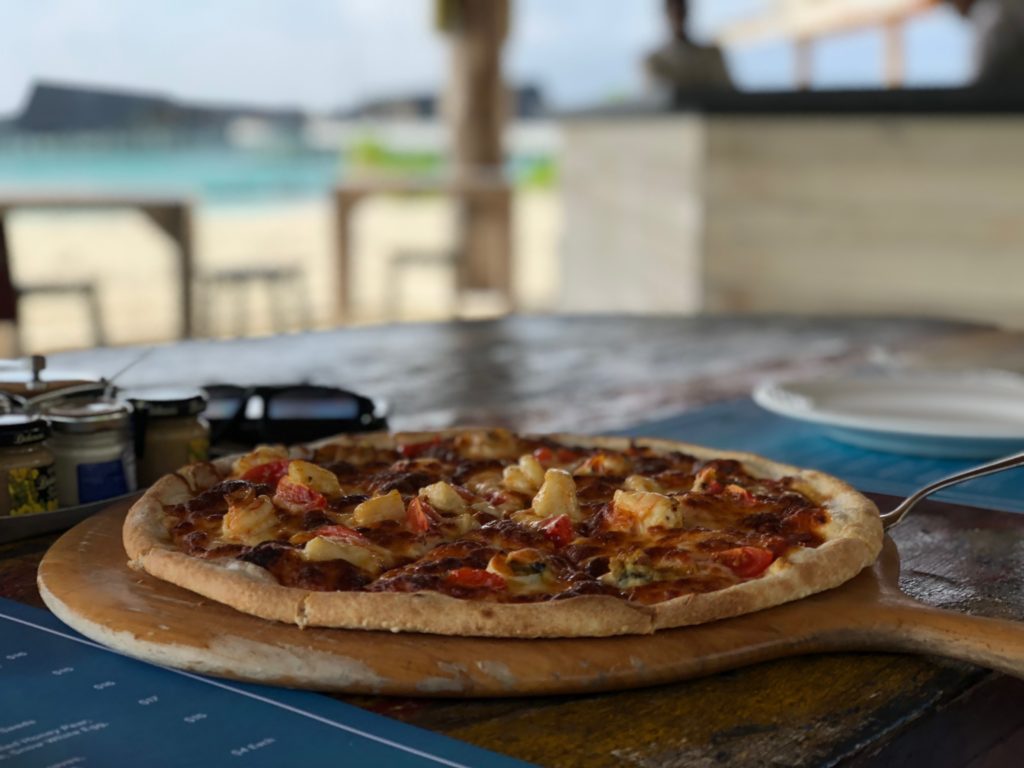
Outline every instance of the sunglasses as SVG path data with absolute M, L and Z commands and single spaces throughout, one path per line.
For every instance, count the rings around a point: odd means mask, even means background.
M 211 425 L 211 445 L 215 447 L 251 446 L 257 443 L 293 443 L 310 441 L 340 433 L 364 432 L 387 429 L 386 404 L 344 389 L 313 385 L 257 386 L 245 387 L 233 385 L 217 384 L 203 387 L 208 399 L 204 415 Z

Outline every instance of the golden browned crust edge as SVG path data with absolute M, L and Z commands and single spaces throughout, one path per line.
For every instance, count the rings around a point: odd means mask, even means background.
M 686 595 L 650 606 L 637 605 L 611 596 L 593 595 L 540 603 L 511 604 L 467 601 L 436 593 L 311 592 L 279 585 L 259 567 L 233 561 L 231 565 L 193 558 L 173 548 L 163 520 L 163 505 L 188 490 L 189 483 L 176 474 L 161 479 L 131 509 L 124 525 L 124 541 L 132 566 L 241 611 L 264 618 L 308 626 L 496 637 L 575 637 L 649 633 L 655 630 L 708 622 L 771 607 L 838 586 L 875 561 L 882 547 L 883 531 L 875 504 L 846 484 L 830 475 L 775 462 L 753 454 L 719 450 L 663 439 L 589 436 L 556 434 L 549 437 L 579 445 L 623 449 L 633 443 L 658 449 L 681 451 L 701 459 L 722 458 L 741 460 L 753 474 L 771 478 L 790 476 L 799 478 L 805 491 L 824 501 L 833 519 L 826 529 L 826 543 L 815 549 L 800 550 L 773 564 L 765 576 L 711 593 Z M 399 439 L 420 439 L 458 434 L 462 429 L 411 433 L 373 433 L 364 440 L 381 448 Z M 310 447 L 365 442 L 361 438 L 342 436 L 314 442 Z M 230 458 L 216 463 L 222 473 L 230 466 Z
M 230 606 L 240 611 L 267 619 L 303 625 L 302 607 L 307 591 L 280 585 L 265 571 L 257 566 L 239 561 L 217 562 L 197 559 L 181 552 L 164 549 L 152 549 L 138 560 L 141 568 L 151 575 L 190 590 L 210 599 Z
M 462 600 L 434 592 L 402 593 L 343 593 L 311 592 L 305 601 L 304 614 L 307 625 L 471 636 L 533 638 L 541 637 L 602 636 L 651 633 L 654 629 L 653 614 L 649 607 L 631 604 L 615 597 L 594 595 L 549 602 L 511 604 Z

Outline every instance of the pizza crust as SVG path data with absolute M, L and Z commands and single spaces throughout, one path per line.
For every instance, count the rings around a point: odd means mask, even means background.
M 766 575 L 713 592 L 685 595 L 648 606 L 605 595 L 587 595 L 535 603 L 499 603 L 465 600 L 438 593 L 318 592 L 282 586 L 260 567 L 241 561 L 206 560 L 186 555 L 174 546 L 164 521 L 163 504 L 176 504 L 209 487 L 230 469 L 231 458 L 187 469 L 159 480 L 130 510 L 122 532 L 130 566 L 248 614 L 296 625 L 489 637 L 592 637 L 649 633 L 662 629 L 709 622 L 771 607 L 841 585 L 876 560 L 884 535 L 876 506 L 847 484 L 829 475 L 773 462 L 752 454 L 723 451 L 666 440 L 556 434 L 549 437 L 569 444 L 624 450 L 632 443 L 665 451 L 679 451 L 701 459 L 737 459 L 752 475 L 774 479 L 787 476 L 799 479 L 802 491 L 830 511 L 831 521 L 822 530 L 827 541 L 817 548 L 799 549 L 772 564 Z M 360 444 L 383 448 L 404 440 L 422 440 L 450 436 L 463 430 L 392 435 L 379 433 L 360 438 L 345 436 L 312 443 L 311 447 Z

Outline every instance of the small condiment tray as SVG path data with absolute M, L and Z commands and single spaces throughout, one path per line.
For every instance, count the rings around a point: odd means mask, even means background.
M 72 507 L 68 507 L 49 512 L 43 512 L 21 515 L 0 517 L 0 544 L 8 543 L 54 532 L 69 528 L 90 516 L 118 502 L 139 496 L 142 491 L 139 491 Z

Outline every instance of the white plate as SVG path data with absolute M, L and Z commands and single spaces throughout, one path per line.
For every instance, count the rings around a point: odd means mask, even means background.
M 999 371 L 962 373 L 920 371 L 865 373 L 791 381 L 762 383 L 753 391 L 753 398 L 761 406 L 777 414 L 821 425 L 825 433 L 839 441 L 875 450 L 950 458 L 979 458 L 1003 455 L 1024 449 L 1024 377 Z

